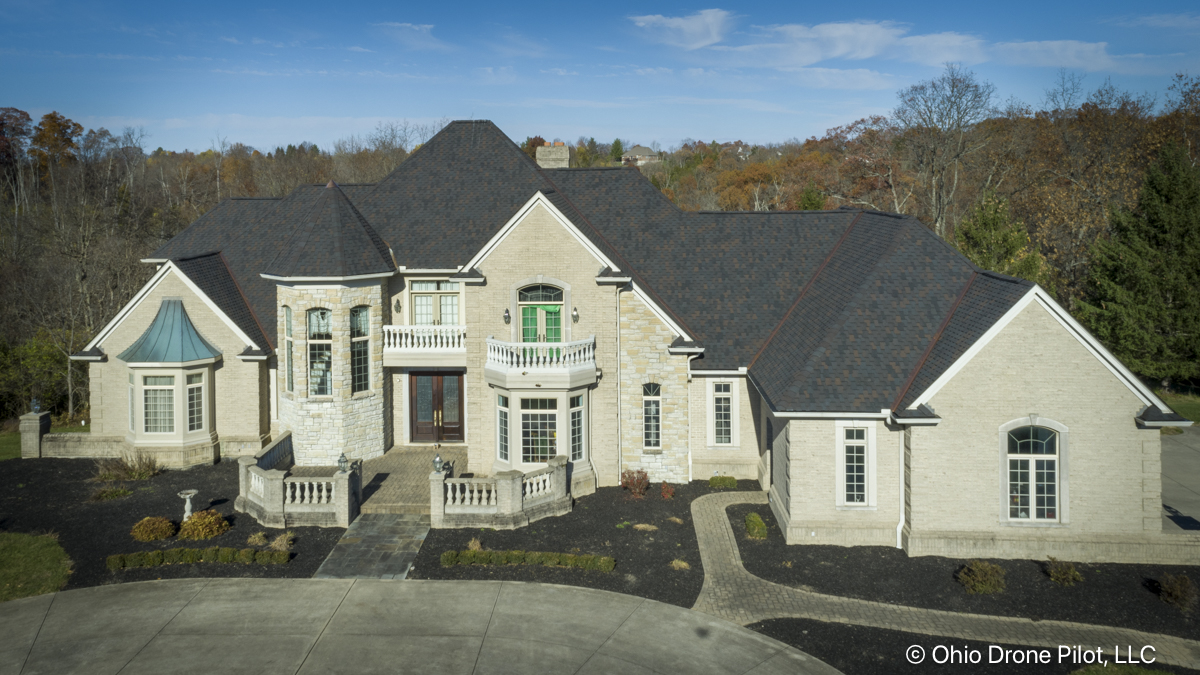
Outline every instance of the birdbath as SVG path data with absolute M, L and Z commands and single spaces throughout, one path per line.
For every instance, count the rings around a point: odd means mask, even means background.
M 186 500 L 185 505 L 185 509 L 183 521 L 187 521 L 192 514 L 192 506 L 191 499 L 198 494 L 198 490 L 193 489 L 189 490 L 185 490 L 178 493 L 178 496 Z

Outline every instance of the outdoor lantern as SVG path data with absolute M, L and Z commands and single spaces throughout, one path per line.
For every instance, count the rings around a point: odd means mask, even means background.
M 394 303 L 393 308 L 394 312 L 398 315 L 402 313 L 402 305 L 399 299 L 396 299 Z
M 511 316 L 509 311 L 506 307 L 503 314 L 503 318 L 505 325 L 510 324 L 511 320 Z
M 433 460 L 434 472 L 441 473 L 443 468 L 443 461 L 438 453 Z
M 579 319 L 579 314 L 577 308 L 573 308 L 571 315 L 571 316 L 573 323 L 578 323 Z
M 337 464 L 339 472 L 346 472 L 349 466 L 349 462 L 346 456 L 343 451 L 337 461 Z

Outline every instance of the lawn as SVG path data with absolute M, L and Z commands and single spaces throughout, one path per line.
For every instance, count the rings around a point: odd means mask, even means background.
M 52 592 L 59 590 L 66 584 L 71 573 L 72 562 L 59 544 L 56 535 L 50 534 L 37 535 L 0 532 L 0 602 Z
M 1168 394 L 1159 392 L 1159 395 L 1167 405 L 1171 407 L 1177 413 L 1195 422 L 1200 422 L 1200 396 L 1183 394 Z
M 19 432 L 0 432 L 0 461 L 19 458 L 21 451 L 21 444 Z M 90 425 L 74 425 L 72 426 L 55 426 L 51 428 L 50 433 L 86 433 L 90 431 Z

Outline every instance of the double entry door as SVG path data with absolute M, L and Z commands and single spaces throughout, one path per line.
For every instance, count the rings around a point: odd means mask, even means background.
M 464 440 L 463 407 L 463 373 L 411 373 L 409 383 L 411 440 L 415 442 L 460 442 Z

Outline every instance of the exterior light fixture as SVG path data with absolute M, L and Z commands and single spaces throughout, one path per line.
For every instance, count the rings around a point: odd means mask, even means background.
M 579 319 L 579 314 L 577 308 L 573 308 L 571 315 L 571 316 L 573 323 L 578 323 Z
M 394 313 L 398 315 L 402 313 L 402 305 L 399 299 L 396 299 L 393 306 Z
M 338 470 L 343 473 L 347 472 L 349 467 L 349 462 L 346 456 L 343 451 L 339 457 L 337 461 Z
M 441 473 L 444 465 L 439 452 L 433 460 L 434 473 Z
M 503 313 L 503 320 L 506 325 L 510 324 L 511 320 L 511 316 L 509 311 L 510 310 L 506 308 Z

